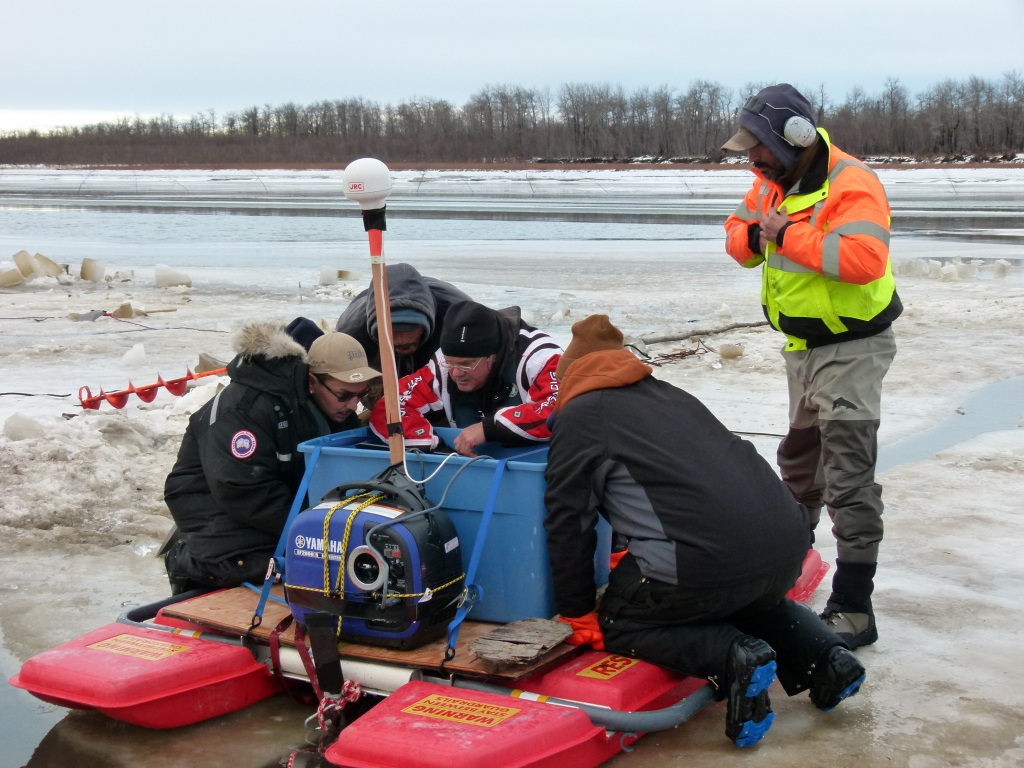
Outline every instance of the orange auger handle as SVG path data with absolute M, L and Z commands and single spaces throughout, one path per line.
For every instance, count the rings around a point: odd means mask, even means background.
M 156 383 L 144 386 L 137 387 L 129 381 L 128 388 L 106 394 L 101 387 L 99 394 L 94 396 L 86 385 L 79 389 L 78 395 L 82 409 L 98 410 L 104 400 L 116 409 L 121 409 L 127 404 L 129 396 L 134 393 L 144 402 L 148 403 L 154 400 L 160 387 L 164 387 L 169 393 L 175 396 L 181 396 L 186 392 L 189 381 L 195 380 L 208 376 L 226 374 L 227 368 L 222 368 L 200 373 L 195 375 L 189 368 L 184 376 L 178 378 L 165 380 L 158 374 Z

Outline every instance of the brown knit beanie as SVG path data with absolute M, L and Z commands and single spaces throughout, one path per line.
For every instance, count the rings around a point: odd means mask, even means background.
M 562 380 L 569 366 L 576 360 L 592 352 L 623 349 L 624 337 L 620 330 L 611 324 L 608 315 L 592 315 L 572 325 L 572 339 L 559 361 L 556 370 L 556 379 Z

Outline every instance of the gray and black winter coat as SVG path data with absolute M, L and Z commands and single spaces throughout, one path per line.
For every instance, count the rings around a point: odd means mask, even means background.
M 598 514 L 607 518 L 615 532 L 629 541 L 628 547 L 646 578 L 689 589 L 716 589 L 767 575 L 802 558 L 810 544 L 807 514 L 752 444 L 732 434 L 700 401 L 685 391 L 650 376 L 651 369 L 625 350 L 594 352 L 575 361 L 561 381 L 546 471 L 547 541 L 559 614 L 579 617 L 595 609 L 594 557 Z

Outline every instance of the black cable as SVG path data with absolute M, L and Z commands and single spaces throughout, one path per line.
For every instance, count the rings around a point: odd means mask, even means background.
M 21 396 L 45 396 L 61 398 L 70 397 L 72 394 L 38 393 L 12 392 L 0 392 L 0 396 L 10 395 Z

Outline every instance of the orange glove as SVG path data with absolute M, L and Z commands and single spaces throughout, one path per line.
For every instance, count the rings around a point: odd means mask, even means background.
M 565 640 L 568 644 L 573 645 L 589 644 L 595 650 L 602 650 L 604 646 L 604 637 L 599 625 L 598 617 L 596 612 L 591 612 L 580 617 L 572 618 L 561 616 L 559 621 L 570 625 L 573 630 L 573 635 Z
M 610 569 L 614 570 L 622 559 L 629 551 L 628 549 L 624 549 L 617 552 L 612 552 L 610 555 Z

